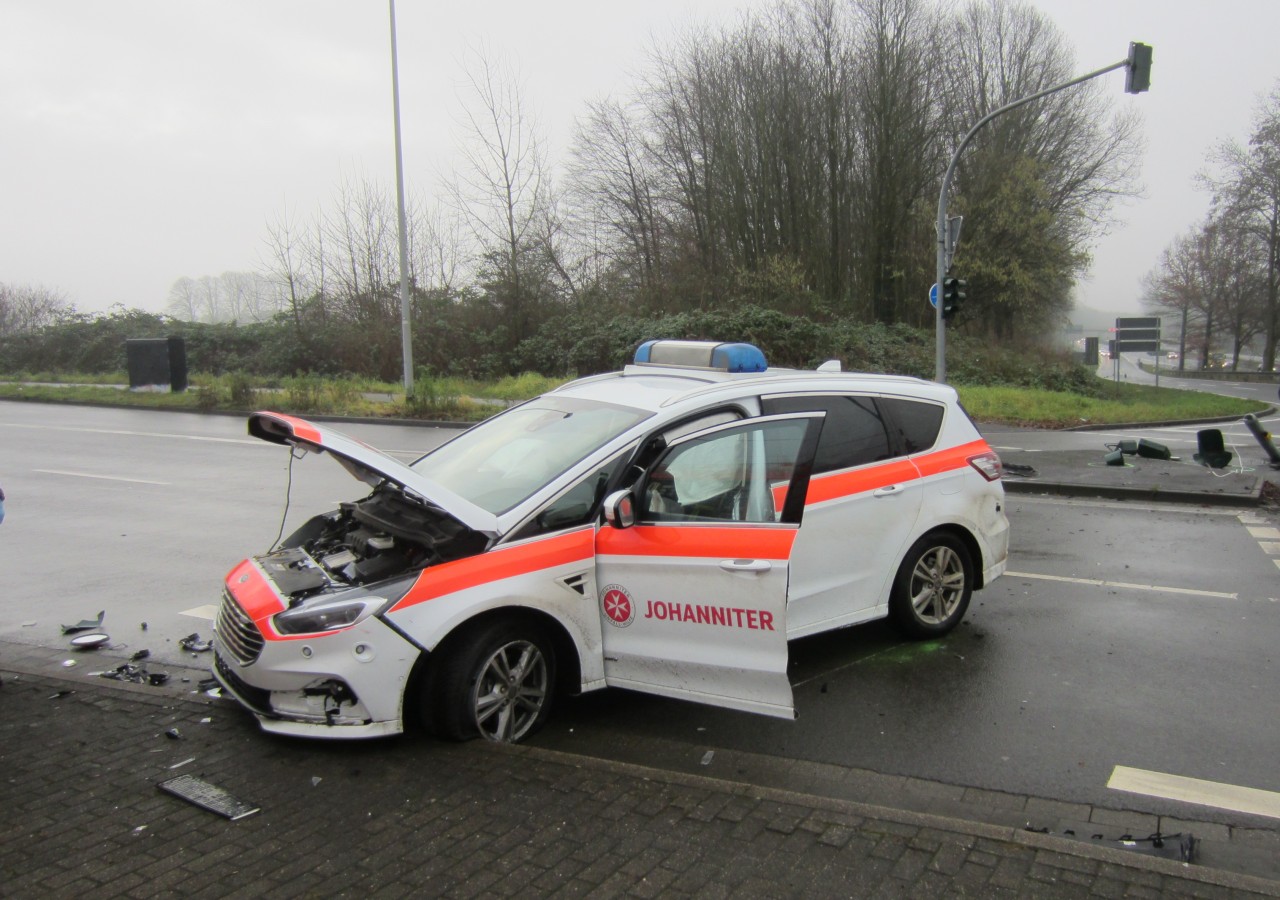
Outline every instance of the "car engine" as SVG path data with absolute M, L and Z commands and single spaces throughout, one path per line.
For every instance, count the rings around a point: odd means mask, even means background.
M 283 542 L 280 549 L 257 559 L 282 593 L 296 600 L 329 590 L 366 585 L 484 551 L 487 540 L 439 510 L 384 483 L 363 500 L 342 503 L 338 509 L 312 518 Z

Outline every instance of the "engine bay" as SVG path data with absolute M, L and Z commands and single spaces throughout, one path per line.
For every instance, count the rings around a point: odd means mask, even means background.
M 338 509 L 312 518 L 282 543 L 281 548 L 256 559 L 284 596 L 297 600 L 329 591 L 367 585 L 484 551 L 488 540 L 435 507 L 405 493 L 393 484 L 384 483 L 362 500 L 342 503 Z

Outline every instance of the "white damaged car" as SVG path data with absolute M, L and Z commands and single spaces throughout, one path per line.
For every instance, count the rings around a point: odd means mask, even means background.
M 371 487 L 368 496 L 315 516 L 266 555 L 243 560 L 227 575 L 217 626 L 214 673 L 223 686 L 273 732 L 345 739 L 394 734 L 416 719 L 444 737 L 522 741 L 545 722 L 555 696 L 616 686 L 771 716 L 795 717 L 787 670 L 789 639 L 888 617 L 909 637 L 943 636 L 961 621 L 973 593 L 1004 572 L 1009 544 L 1000 461 L 959 405 L 953 388 L 913 378 L 846 373 L 830 362 L 817 371 L 774 370 L 753 345 L 654 340 L 623 371 L 575 381 L 470 428 L 408 466 L 328 427 L 268 411 L 250 416 L 249 433 L 267 441 L 329 455 Z

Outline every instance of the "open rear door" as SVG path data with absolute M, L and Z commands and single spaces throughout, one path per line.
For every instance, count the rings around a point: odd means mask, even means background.
M 597 536 L 597 581 L 602 622 L 606 680 L 608 684 L 735 709 L 789 718 L 795 714 L 787 676 L 786 612 L 789 558 L 800 524 L 823 412 L 750 419 L 708 429 L 675 441 L 631 490 L 636 522 L 628 527 L 603 526 Z

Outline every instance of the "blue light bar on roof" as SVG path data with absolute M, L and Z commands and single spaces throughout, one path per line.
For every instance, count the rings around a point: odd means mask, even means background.
M 767 362 L 763 353 L 758 347 L 747 343 L 726 343 L 672 340 L 655 340 L 646 342 L 637 349 L 634 360 L 638 364 L 659 365 L 714 369 L 734 373 L 764 372 L 767 368 Z

